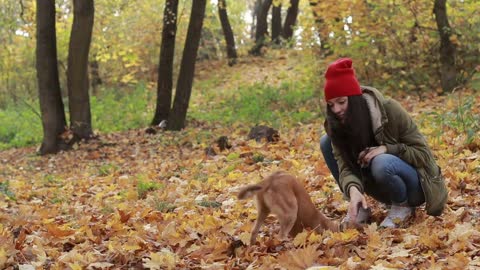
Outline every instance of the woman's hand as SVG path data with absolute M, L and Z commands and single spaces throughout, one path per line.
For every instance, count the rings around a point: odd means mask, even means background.
M 367 148 L 361 152 L 360 153 L 358 157 L 357 163 L 363 168 L 365 168 L 369 166 L 371 161 L 375 156 L 386 153 L 387 149 L 385 145 L 380 145 L 382 146 L 375 147 L 371 147 Z
M 348 210 L 348 214 L 350 218 L 350 222 L 352 222 L 356 223 L 359 207 L 364 207 L 362 208 L 367 209 L 368 207 L 365 196 L 359 191 L 357 187 L 353 186 L 349 189 L 350 202 Z

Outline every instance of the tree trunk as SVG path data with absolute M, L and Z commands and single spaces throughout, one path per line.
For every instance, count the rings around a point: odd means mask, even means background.
M 222 28 L 225 38 L 226 46 L 227 50 L 227 54 L 229 66 L 233 66 L 236 62 L 237 56 L 237 54 L 235 46 L 235 41 L 232 29 L 228 18 L 226 2 L 225 0 L 219 0 L 218 5 L 218 10 Z
M 97 94 L 98 96 L 98 91 L 99 85 L 101 85 L 103 83 L 99 72 L 99 66 L 98 59 L 97 61 L 95 56 L 94 56 L 92 61 L 89 62 L 89 66 L 91 79 L 92 95 L 96 96 Z
M 165 4 L 162 35 L 162 43 L 160 53 L 158 71 L 157 94 L 156 110 L 151 125 L 156 125 L 160 124 L 162 120 L 167 120 L 170 114 L 172 99 L 173 75 L 173 65 L 175 46 L 175 40 L 177 28 L 178 0 L 167 0 Z
M 45 154 L 54 153 L 66 148 L 60 136 L 66 129 L 66 121 L 63 103 L 61 96 L 58 71 L 55 24 L 55 0 L 37 0 L 36 21 L 37 21 L 36 38 L 36 65 L 39 95 L 39 100 L 42 118 L 43 134 L 43 140 L 40 149 L 40 154 Z
M 256 33 L 255 38 L 255 44 L 253 48 L 249 51 L 250 54 L 255 55 L 260 55 L 261 53 L 261 49 L 264 45 L 265 43 L 266 35 L 268 35 L 268 24 L 267 22 L 268 12 L 272 4 L 272 0 L 264 0 L 260 9 L 260 11 L 257 17 Z
M 217 51 L 218 44 L 215 33 L 213 33 L 210 29 L 206 28 L 202 28 L 201 37 L 199 45 L 199 49 L 196 61 L 200 61 L 216 59 L 218 54 Z
M 293 29 L 296 23 L 297 18 L 298 14 L 298 10 L 299 0 L 291 0 L 290 3 L 284 23 L 283 30 L 283 38 L 288 40 L 292 38 L 293 36 Z
M 434 8 L 434 12 L 436 20 L 437 26 L 440 36 L 440 51 L 441 73 L 441 84 L 443 92 L 449 92 L 453 90 L 457 84 L 457 72 L 455 66 L 455 58 L 456 50 L 455 45 L 451 42 L 450 38 L 452 30 L 449 24 L 446 7 L 446 0 L 435 0 Z
M 206 6 L 206 0 L 194 0 L 192 6 L 188 30 L 183 53 L 179 75 L 177 83 L 177 87 L 172 110 L 167 122 L 167 130 L 180 130 L 185 127 L 185 123 L 192 87 L 195 67 L 195 63 L 197 55 Z
M 271 21 L 272 42 L 275 44 L 280 44 L 280 36 L 282 31 L 281 14 L 281 3 L 277 4 L 279 5 L 273 5 L 272 10 L 272 23 Z
M 255 38 L 256 30 L 256 22 L 261 9 L 262 4 L 262 0 L 255 0 L 255 1 L 252 7 L 251 6 L 252 24 L 250 30 L 250 35 L 253 40 Z
M 91 42 L 94 19 L 94 4 L 93 0 L 73 0 L 74 15 L 70 39 L 68 59 L 67 80 L 69 102 L 70 122 L 70 127 L 73 133 L 73 141 L 84 139 L 89 140 L 93 135 L 89 96 L 88 64 L 89 50 Z

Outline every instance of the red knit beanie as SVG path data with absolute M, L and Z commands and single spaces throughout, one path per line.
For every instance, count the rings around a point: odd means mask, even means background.
M 324 92 L 325 100 L 327 101 L 334 98 L 345 96 L 350 96 L 361 95 L 362 93 L 360 86 L 355 76 L 354 68 L 353 70 L 352 65 L 352 60 L 349 58 L 340 58 L 334 62 L 329 65 L 325 75 L 326 81 L 324 88 Z

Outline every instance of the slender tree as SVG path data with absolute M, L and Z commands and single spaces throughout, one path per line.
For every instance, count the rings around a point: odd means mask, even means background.
M 256 23 L 258 15 L 260 12 L 262 4 L 262 0 L 255 0 L 255 2 L 250 6 L 252 19 L 252 23 L 250 29 L 250 36 L 253 40 L 255 38 L 256 30 Z
M 95 54 L 90 62 L 89 60 L 89 68 L 91 80 L 92 91 L 92 95 L 97 95 L 98 93 L 98 89 L 99 87 L 103 82 L 99 72 L 100 66 L 99 68 L 99 63 L 96 57 L 96 55 Z
M 167 130 L 179 130 L 185 127 L 185 123 L 192 87 L 195 68 L 195 64 L 201 35 L 201 31 L 205 14 L 206 4 L 206 0 L 194 0 L 192 4 L 190 19 L 180 69 L 174 101 L 173 107 L 171 113 L 168 118 L 167 125 Z
M 42 118 L 43 134 L 43 140 L 39 152 L 43 154 L 55 153 L 67 147 L 61 138 L 61 134 L 65 132 L 66 128 L 66 119 L 61 94 L 58 73 L 55 20 L 55 0 L 37 0 L 36 19 L 37 24 L 36 35 L 36 65 L 39 94 L 39 100 Z
M 70 127 L 74 137 L 73 138 L 74 141 L 91 138 L 93 134 L 91 119 L 89 92 L 88 65 L 89 52 L 94 21 L 94 4 L 93 0 L 73 0 L 73 8 L 74 12 L 73 21 L 69 45 L 67 80 L 69 104 L 70 120 Z
M 229 60 L 228 62 L 230 66 L 232 66 L 236 63 L 237 55 L 234 36 L 228 17 L 227 11 L 226 0 L 219 0 L 218 5 L 219 18 L 220 18 L 222 28 L 225 38 L 226 45 L 227 51 L 227 56 Z
M 286 17 L 284 23 L 283 29 L 283 33 L 282 35 L 284 39 L 291 39 L 293 35 L 293 27 L 295 26 L 298 14 L 298 12 L 299 0 L 292 0 L 290 1 L 290 5 L 288 8 Z
M 178 0 L 167 0 L 165 4 L 164 12 L 162 36 L 162 41 L 159 60 L 158 71 L 157 94 L 156 109 L 154 117 L 150 125 L 158 125 L 163 120 L 167 120 L 170 114 L 172 99 L 173 77 L 173 65 L 175 46 L 175 41 L 177 26 Z
M 261 5 L 260 10 L 257 16 L 256 32 L 255 39 L 255 44 L 253 48 L 249 51 L 250 54 L 255 55 L 260 55 L 261 53 L 261 48 L 265 45 L 266 39 L 267 34 L 268 36 L 268 21 L 267 23 L 268 12 L 272 4 L 272 0 L 264 0 Z
M 276 44 L 280 44 L 281 39 L 280 38 L 282 30 L 281 13 L 281 3 L 279 2 L 273 4 L 272 11 L 271 31 L 272 33 L 272 42 Z
M 448 20 L 446 4 L 446 0 L 435 0 L 434 7 L 433 11 L 435 15 L 437 26 L 440 37 L 440 50 L 439 48 L 440 55 L 441 69 L 440 67 L 441 75 L 441 84 L 443 92 L 447 92 L 452 91 L 457 84 L 457 73 L 455 65 L 455 58 L 456 50 L 455 45 L 451 42 L 450 37 L 452 33 L 452 28 L 451 28 Z

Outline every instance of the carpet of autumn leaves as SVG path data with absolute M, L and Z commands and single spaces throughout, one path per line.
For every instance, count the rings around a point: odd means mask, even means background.
M 447 209 L 441 217 L 428 217 L 422 208 L 418 209 L 415 217 L 400 229 L 381 229 L 376 226 L 387 213 L 383 206 L 373 203 L 373 222 L 362 232 L 351 230 L 337 233 L 305 231 L 289 242 L 277 241 L 278 224 L 274 217 L 268 218 L 255 247 L 247 245 L 256 213 L 253 201 L 238 201 L 235 197 L 240 186 L 256 182 L 273 171 L 284 170 L 296 175 L 301 179 L 317 207 L 329 217 L 339 219 L 346 215 L 347 205 L 323 161 L 319 148 L 319 138 L 323 132 L 321 121 L 280 129 L 280 140 L 275 143 L 248 141 L 246 137 L 251 126 L 247 124 L 235 124 L 228 127 L 190 120 L 187 129 L 180 132 L 161 131 L 151 136 L 140 130 L 101 135 L 90 143 L 77 145 L 74 150 L 44 157 L 36 156 L 34 148 L 12 149 L 0 153 L 0 179 L 4 190 L 0 194 L 0 268 L 13 269 L 304 269 L 310 266 L 331 266 L 320 269 L 480 269 L 480 200 L 480 139 L 478 134 L 467 144 L 464 135 L 446 126 L 438 134 L 423 117 L 425 112 L 455 109 L 454 99 L 433 96 L 428 99 L 402 98 L 401 102 L 419 122 L 422 130 L 427 136 L 445 176 L 450 193 Z M 220 152 L 214 141 L 222 135 L 228 136 L 232 148 Z M 206 155 L 205 149 L 210 146 L 216 150 L 216 156 Z M 476 94 L 476 104 L 480 104 L 480 96 Z

